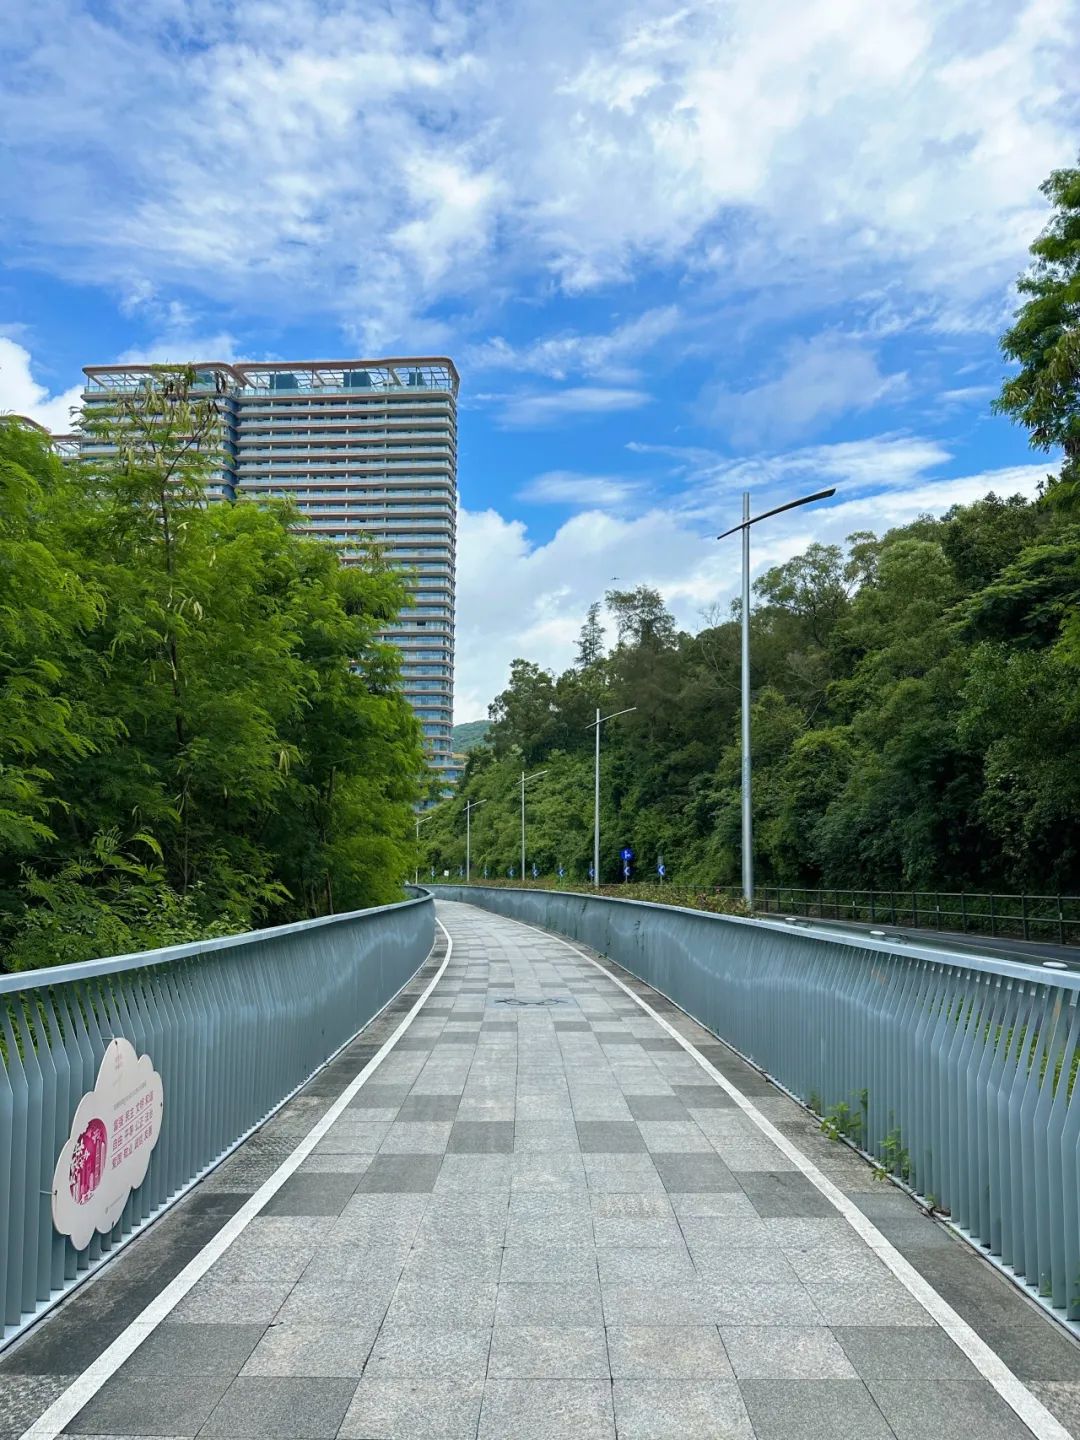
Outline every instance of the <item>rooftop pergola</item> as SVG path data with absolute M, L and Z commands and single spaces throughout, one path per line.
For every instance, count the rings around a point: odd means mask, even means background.
M 190 362 L 199 378 L 206 377 L 203 383 L 240 393 L 279 394 L 333 392 L 355 393 L 424 390 L 458 393 L 459 375 L 452 361 L 446 357 L 404 357 L 375 360 L 352 359 L 296 362 L 232 363 L 217 361 Z M 133 391 L 174 367 L 142 365 L 85 366 L 87 397 Z

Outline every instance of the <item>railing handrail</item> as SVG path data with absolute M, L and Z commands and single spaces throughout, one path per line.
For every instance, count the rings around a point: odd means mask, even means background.
M 0 996 L 44 986 L 55 986 L 140 968 L 154 967 L 180 960 L 298 933 L 307 934 L 316 929 L 352 921 L 363 915 L 371 915 L 423 903 L 425 896 L 414 896 L 402 901 L 269 927 L 118 956 L 26 971 L 0 973 Z
M 578 941 L 621 965 L 747 1059 L 823 1119 L 826 1132 L 849 1139 L 879 1168 L 923 1199 L 1061 1320 L 1080 1323 L 1080 1200 L 1075 1183 L 1080 1156 L 1080 975 L 880 938 L 604 895 L 531 888 L 447 886 L 447 898 L 464 900 Z
M 999 957 L 973 955 L 931 945 L 910 942 L 900 937 L 878 937 L 845 931 L 841 934 L 803 922 L 795 928 L 785 922 L 764 917 L 739 916 L 618 896 L 588 894 L 583 891 L 567 891 L 503 885 L 488 887 L 474 882 L 466 887 L 461 881 L 446 881 L 447 888 L 479 890 L 489 889 L 497 893 L 562 896 L 567 898 L 633 906 L 670 913 L 686 914 L 729 925 L 765 928 L 787 935 L 794 933 L 833 945 L 840 944 L 868 952 L 915 958 L 959 970 L 972 970 L 1005 978 L 1055 986 L 1072 991 L 1080 991 L 1080 971 L 1048 970 L 1037 964 L 1009 960 Z M 440 886 L 434 881 L 430 892 L 437 896 Z

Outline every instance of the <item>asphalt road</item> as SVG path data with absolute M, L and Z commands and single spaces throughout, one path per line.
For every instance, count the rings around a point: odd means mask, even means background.
M 1048 961 L 1063 962 L 1069 970 L 1080 972 L 1080 946 L 1027 941 L 927 929 L 863 922 L 824 920 L 799 915 L 795 923 L 842 932 L 880 933 L 890 939 L 900 939 L 916 944 L 931 944 L 941 948 L 1040 965 Z M 763 918 L 774 920 L 787 918 L 775 912 L 760 912 Z

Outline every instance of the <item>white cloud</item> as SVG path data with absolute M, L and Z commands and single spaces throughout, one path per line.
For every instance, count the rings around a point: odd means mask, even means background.
M 985 409 L 987 402 L 998 393 L 998 387 L 993 385 L 972 385 L 946 390 L 937 397 L 940 402 L 949 406 L 964 406 L 976 404 L 981 408 Z
M 905 374 L 882 375 L 872 351 L 840 335 L 824 334 L 808 340 L 796 339 L 785 346 L 783 369 L 775 376 L 739 393 L 723 388 L 706 391 L 702 402 L 711 419 L 727 430 L 735 444 L 742 445 L 766 438 L 777 444 L 803 434 L 817 423 L 867 409 L 904 394 L 907 383 Z
M 518 493 L 518 498 L 529 502 L 545 504 L 570 505 L 577 509 L 614 508 L 622 505 L 639 491 L 639 484 L 619 477 L 588 475 L 570 471 L 551 471 L 536 477 L 525 485 Z
M 480 395 L 475 398 L 480 403 L 493 403 L 497 405 L 497 422 L 504 428 L 524 429 L 541 428 L 566 420 L 592 415 L 608 414 L 637 408 L 648 403 L 651 398 L 647 392 L 631 388 L 592 386 L 579 386 L 544 392 L 528 391 L 506 394 Z
M 467 350 L 464 359 L 465 367 L 476 372 L 490 369 L 531 372 L 562 381 L 572 374 L 603 378 L 609 381 L 633 381 L 638 378 L 642 359 L 659 341 L 672 333 L 681 321 L 677 306 L 664 306 L 651 309 L 603 334 L 561 333 L 515 348 L 500 336 Z
M 228 332 L 201 334 L 182 328 L 166 332 L 144 345 L 130 348 L 117 357 L 116 364 L 151 364 L 180 365 L 195 361 L 215 361 L 227 363 L 255 358 L 238 353 L 236 338 Z M 108 360 L 99 363 L 113 363 Z
M 26 416 L 56 434 L 68 433 L 72 428 L 72 409 L 81 406 L 81 384 L 71 387 L 58 394 L 51 394 L 49 388 L 35 380 L 32 373 L 30 352 L 13 339 L 0 335 L 0 414 L 13 413 Z
M 724 611 L 739 589 L 738 540 L 716 542 L 693 505 L 671 506 L 632 516 L 588 509 L 567 520 L 546 543 L 533 543 L 525 524 L 492 511 L 462 511 L 459 521 L 456 714 L 460 721 L 484 717 L 489 700 L 505 686 L 511 659 L 521 655 L 558 671 L 572 662 L 577 635 L 589 604 L 601 598 L 618 575 L 620 586 L 648 583 L 658 588 L 683 629 L 700 629 L 702 611 L 715 605 Z M 1019 493 L 1032 498 L 1046 473 L 1045 465 L 1022 465 L 944 480 L 925 474 L 948 455 L 923 441 L 884 440 L 882 461 L 875 462 L 871 442 L 846 459 L 852 474 L 891 473 L 897 482 L 874 494 L 856 484 L 830 504 L 775 517 L 753 534 L 753 575 L 794 556 L 812 542 L 839 543 L 857 529 L 883 530 L 980 498 L 992 490 L 1003 496 Z M 798 472 L 829 477 L 845 463 L 828 446 L 776 458 L 769 483 Z M 762 509 L 791 496 L 765 486 L 754 494 Z M 906 485 L 899 484 L 903 446 L 910 460 Z
M 128 10 L 56 0 L 45 6 L 15 6 L 0 38 L 0 126 L 19 137 L 0 171 L 14 257 L 113 284 L 131 303 L 182 285 L 220 305 L 334 316 L 374 350 L 407 338 L 439 303 L 517 293 L 538 273 L 574 292 L 631 276 L 643 261 L 676 262 L 727 292 L 754 281 L 814 292 L 842 275 L 850 288 L 887 278 L 929 298 L 927 314 L 948 307 L 955 325 L 1003 295 L 1044 212 L 1034 192 L 1043 175 L 1074 156 L 1079 31 L 1074 0 L 906 0 L 871 7 L 844 0 L 688 0 L 675 10 L 657 0 L 604 0 L 562 9 L 410 0 L 378 13 L 356 1 L 292 0 L 288 24 L 265 2 L 225 8 L 196 0 L 147 7 L 136 23 Z M 527 364 L 558 366 L 558 337 Z M 563 363 L 588 362 L 584 344 Z

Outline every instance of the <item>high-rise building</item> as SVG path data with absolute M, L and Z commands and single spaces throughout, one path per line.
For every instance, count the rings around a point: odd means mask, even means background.
M 422 726 L 431 763 L 449 782 L 457 773 L 451 745 L 453 690 L 456 530 L 456 401 L 460 377 L 449 358 L 423 358 L 251 364 L 196 363 L 197 388 L 217 397 L 222 418 L 221 465 L 207 487 L 212 499 L 290 497 L 308 520 L 307 530 L 338 545 L 346 562 L 365 544 L 376 543 L 391 563 L 410 570 L 411 604 L 384 635 L 402 651 L 403 688 Z M 153 381 L 153 366 L 87 366 L 84 405 L 88 412 Z M 104 449 L 88 431 L 81 444 L 87 456 Z

